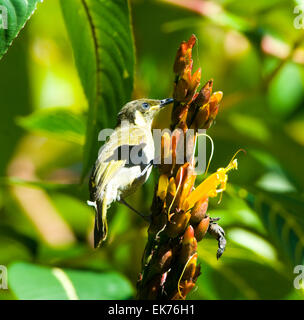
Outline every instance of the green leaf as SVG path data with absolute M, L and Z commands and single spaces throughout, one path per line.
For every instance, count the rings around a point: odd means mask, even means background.
M 255 193 L 248 193 L 247 198 L 247 202 L 255 211 L 259 213 L 261 219 L 271 238 L 276 246 L 279 253 L 289 262 L 291 266 L 304 263 L 304 235 L 303 228 L 304 222 L 300 212 L 296 206 L 293 210 L 292 199 L 285 201 L 284 197 L 281 193 L 278 199 L 277 196 L 263 192 L 256 191 Z
M 9 233 L 9 229 L 6 225 L 6 231 L 1 225 L 0 229 L 1 233 L 0 242 L 0 254 L 1 258 L 0 263 L 2 265 L 6 265 L 11 262 L 16 260 L 17 259 L 30 260 L 31 256 L 29 251 L 25 244 L 20 241 L 25 239 L 16 238 L 6 235 L 5 232 Z M 19 235 L 16 233 L 12 235 Z
M 0 60 L 6 52 L 14 39 L 15 38 L 36 9 L 37 3 L 41 2 L 41 0 L 26 0 L 28 1 L 20 0 L 0 0 Z
M 257 133 L 257 136 L 265 136 L 263 143 L 260 139 L 244 133 L 241 130 L 236 130 L 236 125 L 239 129 L 239 124 L 231 126 L 231 124 L 227 125 L 228 123 L 222 118 L 217 122 L 217 126 L 212 131 L 212 137 L 217 139 L 219 145 L 219 141 L 223 142 L 226 148 L 230 147 L 231 148 L 235 146 L 245 148 L 245 150 L 259 150 L 270 155 L 280 165 L 289 178 L 292 184 L 298 189 L 302 190 L 304 186 L 304 170 L 299 169 L 299 164 L 304 162 L 303 146 L 297 143 L 282 130 L 282 126 L 269 122 L 265 119 L 263 127 L 267 129 L 268 138 L 262 133 Z M 249 175 L 256 172 L 257 168 L 254 170 L 247 170 L 246 175 Z M 242 124 L 242 130 L 245 130 Z M 290 156 L 291 155 L 296 155 L 296 157 Z M 246 162 L 243 159 L 242 162 Z
M 246 230 L 242 228 L 235 227 L 229 230 L 228 229 L 227 238 L 233 241 L 239 245 L 244 247 L 247 249 L 252 251 L 265 259 L 272 261 L 276 261 L 276 252 L 272 245 L 267 241 L 260 236 L 252 232 Z
M 198 244 L 198 254 L 202 267 L 202 274 L 197 281 L 198 290 L 189 296 L 190 299 L 282 299 L 294 289 L 292 283 L 294 276 L 292 270 L 286 270 L 285 266 L 277 260 L 264 259 L 261 255 L 254 250 L 248 249 L 243 245 L 240 246 L 228 237 L 226 249 L 220 260 L 216 260 L 217 242 L 213 239 L 206 238 Z
M 86 237 L 88 232 L 92 226 L 92 222 L 93 218 L 94 210 L 87 205 L 87 203 L 74 197 L 67 195 L 58 192 L 51 195 L 52 200 L 54 204 L 58 211 L 78 235 L 80 235 L 84 238 Z
M 280 71 L 276 76 L 271 82 L 269 87 L 268 100 L 271 108 L 276 114 L 287 115 L 296 109 L 300 102 L 303 97 L 303 83 L 300 70 L 296 64 L 292 63 L 287 63 Z
M 98 273 L 86 271 L 80 271 L 65 269 L 44 267 L 22 262 L 18 262 L 9 266 L 8 273 L 9 277 L 8 281 L 10 289 L 18 299 L 41 300 L 46 300 L 57 299 L 61 300 L 72 299 L 101 299 L 105 300 L 112 299 L 125 299 L 130 298 L 133 294 L 133 289 L 127 280 L 121 274 L 114 272 L 102 273 Z
M 115 124 L 118 111 L 123 105 L 130 100 L 133 87 L 134 67 L 134 50 L 129 5 L 128 0 L 118 0 L 114 1 L 106 0 L 61 0 L 61 5 L 65 22 L 72 45 L 76 64 L 83 88 L 87 98 L 89 106 L 87 132 L 84 153 L 83 176 L 87 173 L 88 169 L 92 166 L 97 155 L 98 145 L 98 132 L 103 128 L 112 128 Z
M 211 276 L 213 279 L 213 283 L 218 293 L 220 299 L 242 299 L 245 297 L 239 296 L 240 293 L 250 299 L 283 299 L 287 294 L 293 290 L 292 282 L 289 276 L 269 266 L 258 261 L 248 261 L 240 259 L 235 259 L 233 262 L 225 263 L 220 272 L 216 269 Z M 230 282 L 230 286 L 224 285 L 223 286 L 222 281 Z M 237 289 L 234 293 L 233 287 Z
M 71 142 L 74 142 L 82 145 L 84 143 L 85 133 L 85 120 L 83 116 L 74 112 L 69 109 L 65 108 L 49 108 L 37 111 L 26 117 L 18 118 L 18 124 L 24 128 L 30 131 L 41 133 L 45 135 L 57 138 Z
M 19 186 L 23 186 L 37 188 L 42 188 L 49 191 L 59 190 L 63 192 L 67 189 L 73 188 L 77 188 L 78 184 L 57 183 L 41 181 L 36 181 L 26 180 L 16 177 L 0 177 L 0 186 L 15 186 L 13 185 Z
M 238 131 L 243 134 L 252 138 L 258 140 L 262 142 L 267 141 L 269 141 L 270 137 L 270 134 L 268 129 L 265 125 L 261 119 L 246 115 L 242 114 L 234 113 L 236 114 L 231 114 L 229 117 L 229 121 L 232 126 Z
M 269 172 L 264 175 L 257 181 L 257 185 L 258 187 L 267 191 L 278 192 L 276 193 L 294 192 L 296 191 L 295 187 L 291 184 L 289 180 L 282 174 L 281 174 L 274 172 Z

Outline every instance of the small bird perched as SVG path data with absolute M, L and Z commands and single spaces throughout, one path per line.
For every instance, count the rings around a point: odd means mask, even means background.
M 111 203 L 117 201 L 125 203 L 123 198 L 131 194 L 148 179 L 152 168 L 155 149 L 151 128 L 154 117 L 159 111 L 163 107 L 173 102 L 173 99 L 156 100 L 148 99 L 141 99 L 127 103 L 118 114 L 118 122 L 116 127 L 113 132 L 103 146 L 99 154 L 90 179 L 90 198 L 89 205 L 94 206 L 96 211 L 94 233 L 94 248 L 99 247 L 106 238 L 108 233 L 107 218 L 107 210 Z

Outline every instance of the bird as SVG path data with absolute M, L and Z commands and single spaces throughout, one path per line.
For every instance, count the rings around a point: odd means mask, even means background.
M 89 182 L 90 199 L 87 203 L 95 208 L 94 243 L 94 248 L 98 248 L 106 240 L 108 232 L 107 215 L 107 210 L 112 203 L 118 201 L 125 204 L 130 207 L 125 201 L 124 198 L 135 192 L 142 184 L 146 182 L 152 170 L 155 150 L 151 127 L 154 118 L 161 109 L 174 101 L 171 97 L 163 100 L 146 99 L 142 99 L 131 101 L 124 105 L 118 115 L 117 125 L 102 147 L 99 153 L 92 172 Z

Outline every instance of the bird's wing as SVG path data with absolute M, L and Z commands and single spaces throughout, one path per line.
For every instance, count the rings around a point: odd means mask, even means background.
M 107 142 L 103 146 L 99 154 L 90 180 L 91 200 L 94 201 L 98 198 L 102 198 L 106 187 L 109 182 L 119 170 L 121 168 L 127 163 L 131 163 L 129 156 L 130 147 L 141 144 L 144 146 L 148 139 L 150 133 L 143 128 L 141 128 L 134 126 L 124 126 L 124 127 L 116 129 L 112 134 Z
M 95 208 L 96 212 L 95 216 L 94 237 L 94 246 L 95 248 L 100 246 L 102 242 L 106 239 L 108 231 L 107 218 L 108 197 L 107 192 L 104 192 L 106 186 L 124 164 L 125 161 L 120 161 L 110 160 L 112 161 L 102 163 L 98 166 L 96 170 L 96 174 L 100 180 L 92 179 L 91 177 L 91 190 L 94 190 L 91 193 L 91 197 L 95 204 Z
M 124 160 L 111 160 L 108 162 L 104 162 L 96 164 L 95 168 L 95 172 L 94 172 L 92 177 L 91 178 L 91 185 L 93 191 L 92 200 L 101 199 L 103 198 L 105 189 L 108 184 L 114 176 L 119 170 L 119 169 L 123 167 L 126 161 Z
M 109 199 L 107 199 L 108 195 L 105 191 L 108 184 L 125 164 L 129 161 L 129 149 L 128 147 L 127 158 L 124 157 L 122 153 L 122 146 L 131 146 L 143 144 L 148 140 L 147 136 L 148 132 L 144 129 L 139 128 L 134 126 L 130 127 L 117 128 L 112 134 L 109 139 L 104 145 L 98 157 L 90 181 L 90 189 L 91 199 L 93 202 L 96 210 L 94 234 L 94 247 L 98 247 L 106 239 L 108 230 L 107 223 L 107 208 Z

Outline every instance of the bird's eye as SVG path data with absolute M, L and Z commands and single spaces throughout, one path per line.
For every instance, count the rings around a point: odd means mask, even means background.
M 142 108 L 145 110 L 149 109 L 150 105 L 148 103 L 144 102 L 143 104 L 142 102 Z

